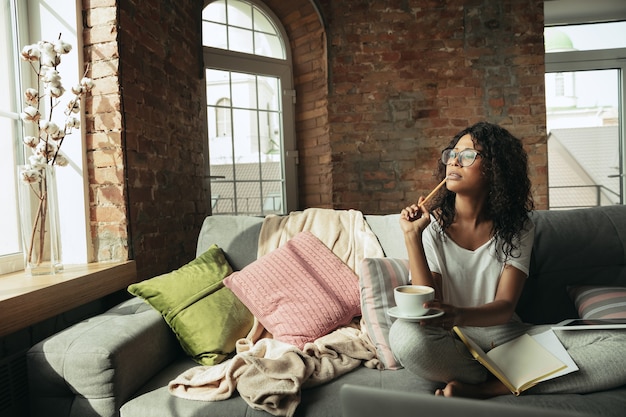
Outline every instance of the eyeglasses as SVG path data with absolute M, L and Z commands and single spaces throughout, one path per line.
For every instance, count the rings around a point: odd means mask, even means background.
M 473 149 L 465 149 L 461 151 L 457 151 L 448 148 L 443 150 L 442 153 L 441 160 L 444 165 L 448 165 L 452 160 L 457 159 L 460 166 L 464 167 L 468 167 L 472 165 L 475 161 L 478 156 L 482 156 L 479 152 Z

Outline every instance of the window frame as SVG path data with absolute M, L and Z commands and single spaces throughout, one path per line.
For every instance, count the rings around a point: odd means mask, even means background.
M 84 68 L 83 53 L 83 41 L 80 30 L 82 19 L 82 10 L 80 1 L 59 4 L 56 8 L 54 16 L 56 20 L 48 18 L 49 10 L 37 8 L 38 0 L 6 0 L 11 4 L 13 39 L 12 49 L 16 55 L 12 60 L 15 71 L 15 95 L 17 115 L 17 136 L 13 143 L 15 165 L 23 164 L 27 154 L 21 140 L 24 134 L 24 126 L 18 114 L 24 107 L 23 92 L 26 87 L 34 86 L 36 78 L 29 66 L 20 59 L 22 47 L 43 39 L 50 40 L 62 33 L 64 39 L 72 45 L 72 50 L 60 68 L 63 84 L 67 91 L 80 80 Z M 87 186 L 85 180 L 86 170 L 85 135 L 84 129 L 76 129 L 72 134 L 72 141 L 65 141 L 63 148 L 64 152 L 70 159 L 70 166 L 57 170 L 58 179 L 59 209 L 62 233 L 63 264 L 85 264 L 92 258 L 89 229 L 88 225 L 89 219 Z M 17 253 L 0 256 L 0 277 L 4 274 L 24 270 L 24 255 L 19 240 L 20 249 Z M 81 126 L 85 126 L 84 110 L 80 112 Z M 76 30 L 68 30 L 68 25 L 72 25 Z M 20 210 L 16 200 L 16 211 Z
M 571 51 L 544 53 L 545 73 L 582 71 L 587 70 L 595 70 L 618 69 L 620 74 L 619 97 L 620 112 L 618 116 L 620 140 L 620 165 L 623 171 L 620 176 L 620 186 L 622 199 L 626 198 L 626 179 L 625 175 L 626 165 L 626 48 L 607 49 L 580 51 Z M 562 0 L 545 0 L 544 5 L 544 27 L 568 26 L 582 24 L 604 23 L 626 21 L 626 9 L 622 0 L 602 0 L 598 2 Z
M 619 103 L 620 111 L 618 115 L 619 123 L 620 143 L 619 141 L 620 164 L 622 171 L 620 174 L 620 187 L 622 199 L 621 203 L 624 204 L 624 197 L 626 194 L 625 166 L 626 160 L 626 48 L 613 48 L 615 49 L 580 51 L 553 52 L 545 54 L 545 73 L 568 72 L 591 70 L 600 70 L 615 69 L 619 71 Z
M 281 24 L 279 19 L 261 2 L 253 0 L 244 0 L 251 3 L 263 11 L 272 21 L 285 42 L 285 60 L 280 59 L 217 48 L 207 46 L 203 46 L 203 56 L 204 68 L 253 74 L 263 76 L 278 77 L 281 81 L 281 95 L 283 115 L 282 120 L 283 135 L 282 156 L 284 168 L 285 198 L 284 212 L 296 211 L 298 207 L 298 175 L 297 171 L 298 153 L 296 149 L 295 120 L 295 96 L 291 52 L 289 47 L 287 34 Z M 206 157 L 208 170 L 210 166 L 208 154 L 208 133 L 209 129 L 208 123 L 205 127 L 205 134 L 207 138 Z M 204 112 L 207 108 L 206 97 L 206 91 L 204 91 Z M 210 193 L 210 172 L 207 176 L 209 193 Z M 208 6 L 212 1 L 204 1 L 204 7 Z M 208 122 L 206 114 L 204 114 L 205 125 Z
M 9 21 L 12 45 L 10 46 L 14 55 L 11 60 L 13 69 L 11 84 L 15 87 L 11 94 L 15 104 L 15 112 L 0 109 L 0 115 L 10 120 L 15 125 L 15 132 L 18 138 L 24 136 L 24 129 L 20 117 L 20 110 L 23 106 L 22 95 L 24 80 L 27 75 L 26 71 L 19 58 L 21 40 L 26 38 L 28 23 L 27 6 L 26 2 L 15 0 L 8 0 L 10 17 Z M 18 228 L 18 252 L 4 254 L 0 254 L 0 276 L 9 273 L 24 269 L 24 257 L 21 246 L 21 238 L 19 235 L 19 209 L 17 199 L 17 184 L 12 184 L 15 191 L 15 205 L 16 220 Z M 24 161 L 24 150 L 21 142 L 13 137 L 13 159 L 15 164 L 13 170 Z

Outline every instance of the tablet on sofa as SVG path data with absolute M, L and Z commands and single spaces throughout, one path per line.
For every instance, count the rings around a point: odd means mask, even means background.
M 567 319 L 551 327 L 556 330 L 583 330 L 606 329 L 626 329 L 626 319 Z

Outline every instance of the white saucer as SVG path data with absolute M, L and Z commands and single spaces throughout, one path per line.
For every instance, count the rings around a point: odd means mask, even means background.
M 422 320 L 426 320 L 442 316 L 444 312 L 440 310 L 436 310 L 432 309 L 427 314 L 420 316 L 410 316 L 400 312 L 397 307 L 392 307 L 387 311 L 388 315 L 395 318 L 413 322 L 417 322 Z

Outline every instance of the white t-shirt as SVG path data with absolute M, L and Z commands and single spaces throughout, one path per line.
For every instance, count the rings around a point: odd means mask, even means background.
M 461 307 L 469 307 L 482 305 L 493 301 L 495 296 L 500 277 L 505 265 L 511 265 L 528 275 L 534 234 L 534 225 L 529 219 L 528 226 L 522 231 L 519 248 L 508 258 L 504 262 L 496 255 L 495 242 L 493 238 L 480 247 L 473 251 L 462 248 L 449 237 L 440 233 L 441 227 L 434 218 L 422 236 L 425 253 L 431 271 L 440 274 L 442 279 L 443 302 Z M 501 259 L 504 251 L 498 250 Z M 503 243 L 497 244 L 502 247 Z

